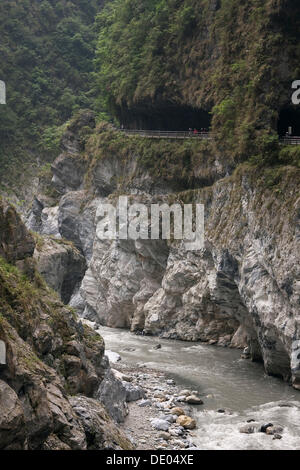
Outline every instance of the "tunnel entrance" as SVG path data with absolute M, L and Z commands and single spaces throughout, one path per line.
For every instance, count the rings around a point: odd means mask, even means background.
M 121 126 L 124 126 L 125 129 L 146 130 L 179 131 L 187 131 L 190 129 L 205 130 L 209 130 L 211 123 L 211 117 L 210 113 L 204 110 L 186 106 L 179 106 L 171 104 L 165 104 L 155 107 L 139 107 L 128 109 L 127 107 L 123 107 L 116 110 L 116 113 Z
M 284 137 L 287 133 L 293 136 L 300 136 L 300 107 L 288 107 L 281 110 L 279 114 L 278 125 L 278 133 L 280 137 Z

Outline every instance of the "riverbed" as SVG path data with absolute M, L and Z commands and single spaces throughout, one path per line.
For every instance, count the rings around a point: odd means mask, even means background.
M 241 351 L 198 343 L 191 343 L 136 335 L 124 330 L 101 327 L 99 331 L 104 338 L 107 349 L 119 353 L 123 361 L 130 366 L 142 364 L 149 368 L 162 371 L 184 388 L 189 388 L 198 392 L 204 402 L 203 406 L 194 408 L 198 426 L 194 441 L 199 449 L 295 449 L 300 450 L 300 393 L 279 379 L 265 375 L 262 365 L 241 358 Z M 261 433 L 243 434 L 238 431 L 250 419 L 270 423 L 279 424 L 285 428 L 281 440 L 273 440 L 271 436 Z M 162 345 L 160 349 L 153 349 L 156 344 Z M 222 409 L 225 413 L 217 412 Z

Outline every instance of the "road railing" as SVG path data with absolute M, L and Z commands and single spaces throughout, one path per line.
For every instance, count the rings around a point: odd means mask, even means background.
M 300 136 L 285 136 L 280 139 L 280 143 L 286 145 L 300 145 Z
M 172 131 L 150 130 L 144 130 L 124 129 L 120 129 L 120 131 L 127 135 L 138 135 L 143 137 L 154 138 L 180 139 L 192 138 L 203 139 L 212 139 L 212 134 L 208 132 L 197 131 L 197 133 L 193 131 Z
M 135 135 L 147 138 L 170 139 L 194 139 L 213 140 L 214 138 L 213 133 L 205 131 L 196 131 L 198 132 L 190 131 L 173 131 L 151 130 L 122 129 L 118 130 L 122 132 L 127 135 Z M 300 136 L 286 136 L 278 139 L 281 145 L 300 145 Z

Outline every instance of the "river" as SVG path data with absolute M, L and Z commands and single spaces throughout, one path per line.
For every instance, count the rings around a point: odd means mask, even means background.
M 106 349 L 119 353 L 123 362 L 129 365 L 142 363 L 149 367 L 163 371 L 183 387 L 198 391 L 204 402 L 204 406 L 196 408 L 195 414 L 198 424 L 197 435 L 195 442 L 199 449 L 234 449 L 238 450 L 249 449 L 300 449 L 300 393 L 279 379 L 267 376 L 264 372 L 263 365 L 240 359 L 241 351 L 213 346 L 209 346 L 202 343 L 192 343 L 135 335 L 125 330 L 114 329 L 102 327 L 99 331 L 105 340 Z M 239 428 L 250 419 L 254 419 L 267 423 L 281 424 L 284 428 L 283 439 L 274 441 L 271 436 L 262 433 L 246 434 L 239 433 Z M 159 342 L 162 348 L 157 350 L 152 349 Z M 218 408 L 226 410 L 225 414 L 217 413 Z

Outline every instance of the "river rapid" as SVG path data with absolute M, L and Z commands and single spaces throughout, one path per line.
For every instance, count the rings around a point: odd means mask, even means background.
M 198 426 L 194 441 L 198 449 L 225 449 L 230 450 L 257 449 L 300 450 L 300 393 L 279 379 L 265 375 L 262 365 L 240 358 L 241 351 L 213 346 L 209 346 L 202 343 L 192 343 L 135 335 L 125 330 L 101 327 L 99 331 L 105 340 L 106 349 L 120 354 L 123 362 L 131 366 L 141 363 L 148 367 L 162 371 L 184 388 L 197 390 L 204 402 L 204 406 L 195 407 L 195 416 Z M 270 436 L 263 433 L 243 434 L 238 430 L 251 419 L 266 423 L 279 424 L 284 427 L 282 440 L 275 440 Z M 161 349 L 154 350 L 153 348 L 157 343 L 161 344 Z M 224 409 L 226 413 L 219 413 L 218 409 Z

